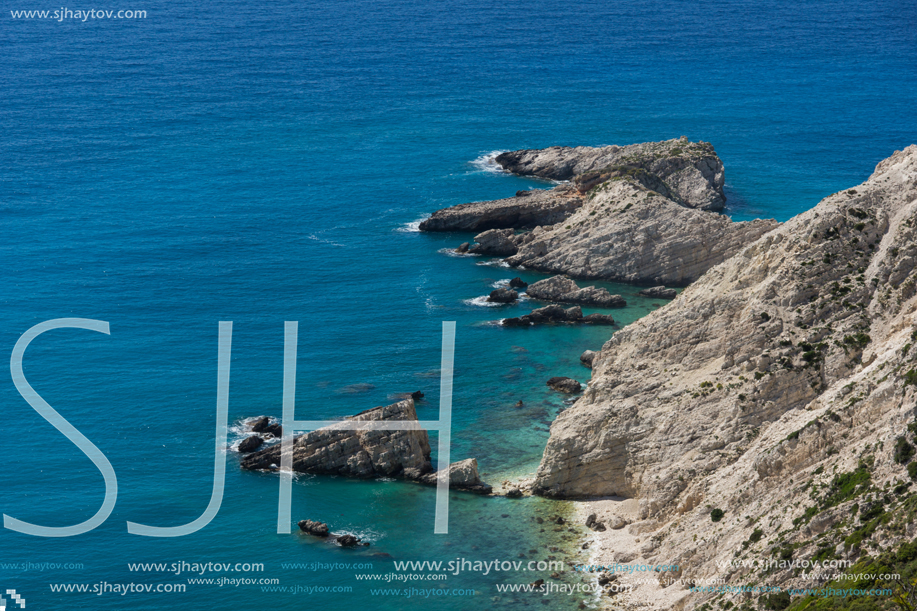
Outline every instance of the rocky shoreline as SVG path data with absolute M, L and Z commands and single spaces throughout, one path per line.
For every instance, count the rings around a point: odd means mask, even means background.
M 556 418 L 536 477 L 518 492 L 572 500 L 589 534 L 583 544 L 596 564 L 633 563 L 678 565 L 678 573 L 632 583 L 633 589 L 614 598 L 617 608 L 692 609 L 710 601 L 726 602 L 721 594 L 690 591 L 689 586 L 714 577 L 734 586 L 752 580 L 782 587 L 823 587 L 827 578 L 803 578 L 788 568 L 760 574 L 729 562 L 743 553 L 757 558 L 822 558 L 853 563 L 884 562 L 910 570 L 917 527 L 911 519 L 917 496 L 908 490 L 917 478 L 917 349 L 917 177 L 917 144 L 881 162 L 867 182 L 835 194 L 782 225 L 773 221 L 734 223 L 716 213 L 716 196 L 687 198 L 654 165 L 625 170 L 605 166 L 599 149 L 565 148 L 510 152 L 497 158 L 506 171 L 570 182 L 539 197 L 583 198 L 563 221 L 524 227 L 509 215 L 498 221 L 502 200 L 487 203 L 489 228 L 476 238 L 475 252 L 501 257 L 511 266 L 566 275 L 529 286 L 528 296 L 557 302 L 581 290 L 571 278 L 618 280 L 648 285 L 643 296 L 674 300 L 615 334 L 599 351 L 585 351 L 580 358 L 593 374 L 580 399 Z M 670 163 L 674 147 L 705 146 L 680 140 L 654 144 L 658 162 Z M 693 179 L 694 195 L 715 192 L 718 172 L 703 174 L 707 186 Z M 605 575 L 594 577 L 604 586 L 633 580 Z M 433 215 L 444 227 L 457 211 L 448 209 Z M 574 385 L 558 378 L 548 384 L 575 393 Z M 779 604 L 745 595 L 735 602 Z M 569 311 L 555 305 L 558 321 Z M 467 221 L 474 208 L 458 210 Z M 688 286 L 680 295 L 669 287 Z

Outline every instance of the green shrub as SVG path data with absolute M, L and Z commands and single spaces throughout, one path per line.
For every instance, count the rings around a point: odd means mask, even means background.
M 724 511 L 718 508 L 716 508 L 711 511 L 710 515 L 713 522 L 719 522 L 724 517 L 725 513 Z
M 917 460 L 907 465 L 908 474 L 911 479 L 917 480 Z
M 911 460 L 914 454 L 914 447 L 908 442 L 904 436 L 900 436 L 896 440 L 894 452 L 894 461 L 900 464 L 908 464 Z

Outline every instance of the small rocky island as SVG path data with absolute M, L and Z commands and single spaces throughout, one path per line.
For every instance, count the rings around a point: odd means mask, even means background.
M 437 477 L 430 460 L 431 450 L 427 431 L 421 429 L 411 430 L 343 430 L 327 427 L 296 436 L 293 448 L 293 470 L 304 473 L 338 475 L 360 478 L 395 477 L 435 486 Z M 449 465 L 450 488 L 485 494 L 491 493 L 491 487 L 480 480 L 476 459 L 470 458 Z M 367 410 L 346 419 L 353 421 L 418 420 L 413 399 L 409 397 L 396 403 Z M 241 457 L 241 467 L 246 470 L 277 470 L 281 462 L 280 443 Z

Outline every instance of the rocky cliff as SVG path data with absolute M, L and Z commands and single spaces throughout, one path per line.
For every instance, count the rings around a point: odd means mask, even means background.
M 735 559 L 814 558 L 865 561 L 870 555 L 909 560 L 903 546 L 915 536 L 914 518 L 917 496 L 907 491 L 917 470 L 913 462 L 917 381 L 917 273 L 917 145 L 880 162 L 868 182 L 825 198 L 813 209 L 768 232 L 701 276 L 671 303 L 617 332 L 592 359 L 593 375 L 583 397 L 556 419 L 533 488 L 542 494 L 566 497 L 616 495 L 632 500 L 634 525 L 629 540 L 623 531 L 599 535 L 594 553 L 600 559 L 640 558 L 679 563 L 686 578 L 722 577 L 730 585 L 777 583 L 817 587 L 827 580 L 804 579 L 791 569 L 761 570 L 729 564 Z M 683 585 L 660 586 L 644 599 L 654 608 L 691 608 L 715 595 L 688 592 Z M 748 604 L 750 594 L 727 599 Z

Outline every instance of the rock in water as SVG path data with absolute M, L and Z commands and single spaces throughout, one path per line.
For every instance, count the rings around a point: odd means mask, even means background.
M 518 293 L 513 290 L 505 288 L 498 288 L 490 293 L 487 299 L 488 302 L 497 303 L 510 303 L 515 302 L 518 298 Z
M 468 251 L 472 253 L 506 257 L 517 253 L 517 248 L 514 239 L 514 231 L 511 229 L 494 229 L 486 231 L 475 236 L 475 243 Z
M 626 301 L 619 295 L 610 295 L 606 289 L 598 289 L 593 286 L 581 288 L 571 279 L 561 276 L 555 276 L 550 278 L 536 282 L 528 286 L 526 293 L 530 298 L 546 301 L 550 301 L 562 303 L 572 303 L 600 307 L 613 308 L 626 306 Z
M 427 432 L 423 430 L 390 431 L 374 430 L 359 431 L 351 430 L 336 430 L 331 426 L 301 435 L 295 439 L 293 453 L 293 470 L 300 472 L 346 475 L 355 477 L 400 476 L 407 468 L 426 472 L 431 469 L 429 462 L 430 448 Z M 417 420 L 413 399 L 406 399 L 391 405 L 374 408 L 347 419 L 352 421 Z M 266 469 L 280 465 L 280 444 L 245 456 L 240 463 L 243 469 Z
M 470 458 L 450 464 L 448 468 L 448 475 L 451 489 L 456 489 L 474 492 L 481 494 L 489 494 L 493 491 L 491 486 L 481 481 L 478 471 L 478 467 L 476 459 Z M 421 483 L 429 485 L 437 485 L 438 474 L 435 472 L 427 474 L 418 479 Z
M 329 528 L 327 524 L 316 521 L 308 520 L 303 520 L 297 523 L 301 531 L 314 536 L 323 537 L 329 536 Z
M 424 398 L 425 394 L 421 391 L 415 391 L 410 394 L 411 398 L 415 401 L 419 400 Z
M 456 253 L 463 254 L 467 253 L 470 247 L 470 243 L 466 242 L 464 242 L 456 249 Z
M 673 289 L 668 289 L 664 286 L 657 286 L 641 290 L 638 294 L 644 296 L 652 298 L 673 299 L 677 296 L 677 292 Z
M 554 390 L 569 394 L 580 392 L 582 388 L 581 384 L 577 381 L 571 378 L 565 377 L 553 377 L 547 381 L 547 385 Z
M 263 445 L 264 441 L 259 435 L 252 435 L 241 441 L 238 447 L 238 451 L 241 453 L 249 453 L 255 451 Z
M 519 277 L 515 277 L 509 281 L 509 288 L 524 288 L 529 285 Z
M 583 317 L 582 322 L 586 324 L 603 325 L 614 325 L 615 321 L 611 315 L 600 314 L 596 313 L 592 313 Z
M 342 430 L 330 426 L 301 435 L 294 440 L 293 455 L 293 471 L 320 474 L 333 474 L 364 478 L 381 476 L 400 477 L 426 483 L 435 482 L 435 475 L 432 471 L 428 433 L 424 430 Z M 450 488 L 489 494 L 492 488 L 480 480 L 475 459 L 471 458 L 454 463 L 449 468 Z M 352 421 L 417 420 L 413 399 L 409 398 L 391 405 L 371 409 L 346 419 Z M 241 468 L 251 470 L 275 468 L 280 465 L 281 444 L 245 456 L 241 462 Z
M 336 542 L 342 547 L 355 547 L 361 544 L 361 539 L 349 534 L 344 534 L 346 535 L 336 536 Z M 369 544 L 364 544 L 362 545 L 366 546 Z
M 598 352 L 590 350 L 586 350 L 581 354 L 580 359 L 581 363 L 587 367 L 592 368 L 594 359 L 598 354 Z
M 587 317 L 583 317 L 581 308 L 577 306 L 565 309 L 558 305 L 551 305 L 531 311 L 533 312 L 519 317 L 503 319 L 500 324 L 509 327 L 526 327 L 535 324 L 566 323 L 585 322 Z

